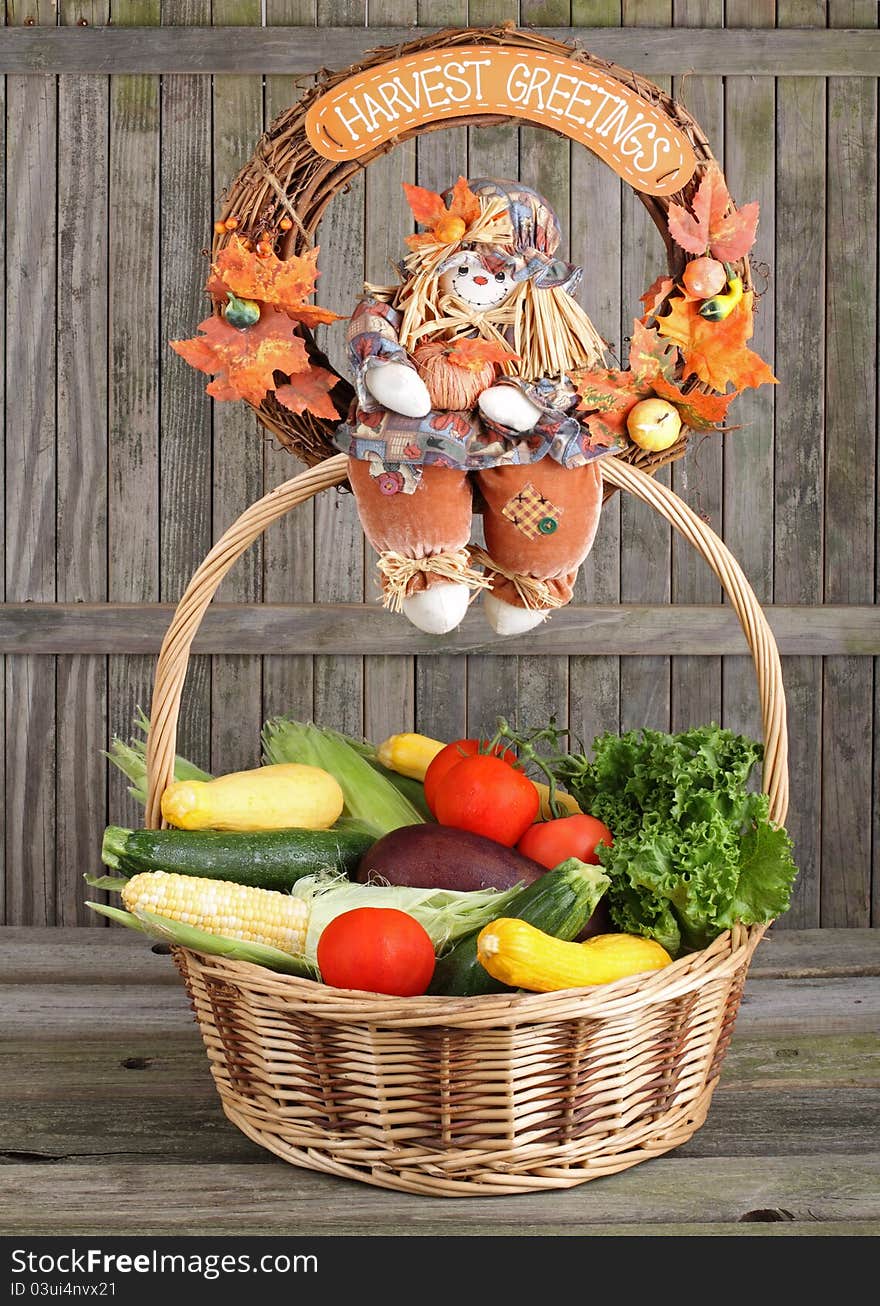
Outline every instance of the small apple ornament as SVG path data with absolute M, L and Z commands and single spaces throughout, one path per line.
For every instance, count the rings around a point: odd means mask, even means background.
M 627 416 L 627 428 L 631 439 L 642 449 L 654 452 L 665 450 L 675 443 L 679 435 L 682 423 L 680 415 L 674 405 L 664 399 L 650 398 L 636 403 Z

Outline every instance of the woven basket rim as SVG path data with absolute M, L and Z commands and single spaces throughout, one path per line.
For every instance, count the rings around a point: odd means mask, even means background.
M 602 985 L 543 993 L 512 992 L 465 997 L 428 995 L 404 998 L 336 988 L 320 981 L 272 971 L 257 964 L 204 953 L 189 948 L 173 947 L 172 952 L 194 957 L 203 971 L 219 973 L 219 977 L 253 992 L 263 991 L 267 997 L 284 1000 L 323 1019 L 392 1027 L 439 1025 L 462 1028 L 501 1027 L 524 1024 L 545 1024 L 574 1019 L 611 1019 L 648 1006 L 670 1001 L 717 979 L 731 975 L 750 957 L 770 926 L 733 926 L 704 949 L 682 956 L 660 971 L 644 972 Z

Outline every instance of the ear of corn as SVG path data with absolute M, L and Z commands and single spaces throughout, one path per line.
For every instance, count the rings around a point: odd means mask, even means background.
M 86 902 L 90 908 L 118 923 L 174 946 L 184 947 L 204 954 L 221 956 L 262 966 L 272 970 L 308 978 L 318 978 L 317 968 L 301 957 L 295 957 L 272 947 L 219 936 L 150 912 L 141 911 L 137 915 L 105 904 Z
M 124 906 L 134 914 L 150 913 L 205 931 L 210 934 L 271 947 L 296 957 L 304 954 L 309 909 L 305 901 L 288 894 L 222 881 L 163 872 L 143 872 L 132 877 L 126 883 L 121 894 Z
M 394 829 L 424 822 L 422 814 L 397 787 L 391 784 L 341 733 L 285 718 L 272 718 L 264 724 L 262 738 L 265 761 L 270 764 L 301 763 L 322 768 L 334 776 L 342 788 L 347 815 L 363 822 L 375 830 L 377 839 Z
M 477 939 L 477 960 L 494 978 L 512 987 L 544 992 L 606 984 L 632 975 L 661 969 L 671 963 L 671 957 L 656 941 L 633 935 L 613 934 L 598 936 L 583 943 L 567 942 L 551 936 L 522 919 L 502 917 L 483 928 Z
M 341 874 L 303 876 L 288 894 L 225 881 L 161 871 L 134 874 L 120 889 L 124 906 L 140 923 L 162 921 L 165 933 L 152 928 L 145 931 L 192 949 L 257 960 L 240 949 L 262 948 L 295 964 L 294 973 L 316 975 L 316 946 L 322 930 L 339 914 L 363 906 L 393 907 L 412 915 L 427 931 L 438 951 L 502 913 L 518 892 L 517 886 L 510 890 L 460 891 L 350 882 Z M 187 941 L 183 931 L 196 930 L 199 941 Z M 272 960 L 263 959 L 261 964 L 273 967 Z M 111 909 L 94 908 L 108 915 Z M 274 969 L 292 969 L 289 964 Z

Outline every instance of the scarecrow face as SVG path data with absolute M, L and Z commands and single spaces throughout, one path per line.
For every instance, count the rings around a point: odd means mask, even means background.
M 502 303 L 512 291 L 514 283 L 511 273 L 493 260 L 485 260 L 476 254 L 464 252 L 440 277 L 440 287 L 444 293 L 455 295 L 472 309 L 490 309 Z

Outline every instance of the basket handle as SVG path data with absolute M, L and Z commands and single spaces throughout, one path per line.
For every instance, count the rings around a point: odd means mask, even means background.
M 161 825 L 160 797 L 173 777 L 179 709 L 192 643 L 204 614 L 225 575 L 249 546 L 276 520 L 325 489 L 341 484 L 347 477 L 347 456 L 339 454 L 292 478 L 250 506 L 220 538 L 197 569 L 177 607 L 160 652 L 156 669 L 147 747 L 148 795 L 146 809 L 146 827 L 157 828 Z M 706 560 L 728 596 L 741 624 L 756 667 L 765 745 L 763 786 L 770 799 L 770 818 L 777 824 L 784 823 L 788 802 L 786 706 L 777 645 L 762 610 L 740 566 L 721 540 L 676 494 L 644 473 L 612 457 L 603 460 L 602 473 L 607 482 L 626 490 L 659 512 Z

